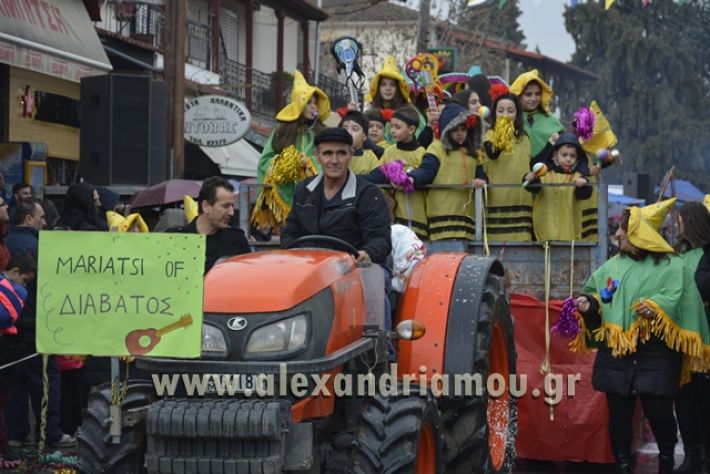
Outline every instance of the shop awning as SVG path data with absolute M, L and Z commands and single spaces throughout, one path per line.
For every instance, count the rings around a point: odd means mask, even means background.
M 8 0 L 0 2 L 0 62 L 54 76 L 70 81 L 79 82 L 81 77 L 102 74 L 111 70 L 112 68 L 83 3 L 75 0 Z
M 256 177 L 260 154 L 254 147 L 245 140 L 242 139 L 234 143 L 223 147 L 199 147 L 215 164 L 219 165 L 222 173 L 227 175 L 245 177 Z

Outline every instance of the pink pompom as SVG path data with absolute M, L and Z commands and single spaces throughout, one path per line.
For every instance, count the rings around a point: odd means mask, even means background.
M 400 160 L 386 163 L 380 165 L 380 169 L 382 172 L 392 185 L 405 189 L 404 190 L 408 195 L 414 191 L 414 187 L 407 174 L 404 167 L 404 162 Z
M 595 115 L 588 107 L 582 107 L 575 113 L 576 129 L 576 136 L 582 141 L 587 141 L 591 139 L 594 133 Z
M 565 300 L 557 322 L 551 327 L 551 332 L 558 334 L 563 337 L 573 339 L 580 333 L 580 325 L 576 315 L 577 311 L 575 300 L 570 297 Z

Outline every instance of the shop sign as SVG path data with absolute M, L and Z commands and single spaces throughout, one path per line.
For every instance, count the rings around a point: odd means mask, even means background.
M 206 147 L 219 147 L 231 144 L 242 138 L 249 130 L 251 122 L 251 117 L 250 113 L 244 104 L 228 97 L 213 95 L 207 95 L 186 100 L 184 118 L 184 139 L 196 145 Z

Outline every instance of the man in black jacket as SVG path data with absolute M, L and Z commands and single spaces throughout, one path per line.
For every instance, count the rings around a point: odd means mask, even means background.
M 252 252 L 242 229 L 230 227 L 229 223 L 234 214 L 234 187 L 224 178 L 214 176 L 204 180 L 197 200 L 199 216 L 180 230 L 185 233 L 197 233 L 206 235 L 206 249 L 205 274 L 209 271 L 219 258 Z
M 322 174 L 302 181 L 296 188 L 293 205 L 281 237 L 282 246 L 286 246 L 296 238 L 307 235 L 319 234 L 340 238 L 358 250 L 357 262 L 384 264 L 391 250 L 391 236 L 389 211 L 382 192 L 379 188 L 354 174 L 348 169 L 352 158 L 352 136 L 342 128 L 329 128 L 319 133 L 314 140 L 314 151 L 322 169 Z

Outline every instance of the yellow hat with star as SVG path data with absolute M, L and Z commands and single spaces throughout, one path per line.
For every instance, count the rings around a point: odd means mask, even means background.
M 549 85 L 539 77 L 538 69 L 534 69 L 518 76 L 510 87 L 510 91 L 518 96 L 522 96 L 527 86 L 532 82 L 536 82 L 540 85 L 541 91 L 541 106 L 545 111 L 549 112 L 549 106 L 553 96 L 553 92 Z
M 372 103 L 377 95 L 381 78 L 389 78 L 398 82 L 400 91 L 405 99 L 409 99 L 410 92 L 409 85 L 398 69 L 394 56 L 388 55 L 385 59 L 384 65 L 371 81 L 369 90 L 365 98 L 365 102 Z
M 301 72 L 294 69 L 293 80 L 293 87 L 291 95 L 291 102 L 278 112 L 275 119 L 282 122 L 292 122 L 298 120 L 302 114 L 311 98 L 315 94 L 317 98 L 318 117 L 321 122 L 327 118 L 330 112 L 330 100 L 326 94 L 319 88 L 308 84 Z
M 665 218 L 675 203 L 676 198 L 672 198 L 660 202 L 651 204 L 642 208 L 634 207 L 630 207 L 630 217 L 627 232 L 629 242 L 638 248 L 648 251 L 662 253 L 673 253 L 673 249 L 659 233 L 659 230 Z
M 617 137 L 611 128 L 610 123 L 601 110 L 596 101 L 592 101 L 589 107 L 595 117 L 593 133 L 592 137 L 588 140 L 583 142 L 580 140 L 582 146 L 587 153 L 596 155 L 601 149 L 610 149 L 618 143 Z

